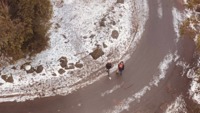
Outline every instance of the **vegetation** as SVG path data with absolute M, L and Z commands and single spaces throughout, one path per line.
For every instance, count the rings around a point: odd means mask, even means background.
M 188 0 L 188 4 L 186 5 L 187 7 L 188 8 L 194 11 L 195 12 L 193 16 L 192 16 L 184 21 L 180 27 L 180 33 L 183 37 L 184 36 L 192 38 L 196 38 L 197 40 L 197 44 L 196 46 L 198 51 L 200 51 L 200 21 L 197 17 L 197 11 L 196 13 L 195 11 L 197 7 L 195 6 L 200 5 L 200 0 Z
M 200 4 L 200 0 L 190 0 L 186 1 L 188 2 L 187 6 L 186 4 L 187 8 L 192 9 L 196 6 L 194 5 Z
M 46 48 L 48 47 L 48 41 L 49 39 L 47 35 L 47 32 L 50 26 L 49 20 L 50 20 L 52 12 L 52 8 L 51 4 L 49 0 L 0 0 L 0 56 L 11 57 L 13 61 L 17 60 L 24 57 L 28 55 L 34 55 L 40 52 Z

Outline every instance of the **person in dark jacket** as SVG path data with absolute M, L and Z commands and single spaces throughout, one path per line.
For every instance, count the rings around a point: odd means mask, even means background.
M 112 67 L 112 63 L 108 62 L 106 65 L 106 67 L 108 74 L 109 79 L 111 79 L 110 74 L 110 70 Z
M 118 65 L 118 70 L 120 75 L 122 75 L 122 73 L 124 69 L 125 65 L 124 67 L 124 62 L 122 60 Z

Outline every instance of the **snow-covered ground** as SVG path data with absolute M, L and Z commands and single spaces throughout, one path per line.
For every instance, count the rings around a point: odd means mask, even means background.
M 6 78 L 10 76 L 13 77 L 13 83 L 6 82 L 0 78 L 0 102 L 13 101 L 23 101 L 38 98 L 52 96 L 59 94 L 60 95 L 66 95 L 78 89 L 93 83 L 106 75 L 104 67 L 106 62 L 110 61 L 115 64 L 122 60 L 127 60 L 130 56 L 140 39 L 143 31 L 143 27 L 147 18 L 145 14 L 149 13 L 140 8 L 145 8 L 148 6 L 143 6 L 143 0 L 135 1 L 129 0 L 125 0 L 124 3 L 117 3 L 116 1 L 96 0 L 51 0 L 54 14 L 51 20 L 52 26 L 49 32 L 50 40 L 50 47 L 46 50 L 31 59 L 22 59 L 13 65 L 7 66 L 1 68 L 0 74 L 6 76 Z M 95 60 L 89 55 L 97 48 L 101 48 L 104 53 L 102 56 Z M 41 72 L 30 71 L 39 67 Z M 111 70 L 115 72 L 116 66 Z

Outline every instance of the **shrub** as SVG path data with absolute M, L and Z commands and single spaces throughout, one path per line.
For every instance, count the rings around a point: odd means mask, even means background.
M 194 38 L 196 34 L 196 31 L 195 30 L 191 28 L 190 24 L 192 21 L 192 20 L 188 18 L 188 20 L 187 18 L 184 22 L 183 20 L 182 26 L 181 24 L 179 29 L 180 31 L 180 35 L 182 36 L 186 36 L 192 38 Z
M 0 50 L 1 56 L 12 57 L 14 61 L 24 57 L 25 56 L 30 55 L 34 55 L 40 52 L 45 49 L 48 45 L 48 41 L 49 39 L 47 35 L 48 30 L 50 26 L 49 20 L 50 20 L 52 13 L 52 8 L 51 4 L 49 0 L 0 0 Z
M 194 5 L 200 4 L 200 0 L 189 0 L 187 1 L 188 3 L 186 6 L 190 9 L 192 9 L 196 6 Z

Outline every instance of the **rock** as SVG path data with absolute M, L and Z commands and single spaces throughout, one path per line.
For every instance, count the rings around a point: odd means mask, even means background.
M 35 70 L 30 64 L 29 62 L 24 64 L 21 66 L 21 69 L 23 69 L 28 73 L 33 73 Z
M 60 69 L 59 68 L 58 73 L 62 75 L 64 72 L 65 74 L 65 70 L 64 69 Z
M 1 78 L 6 82 L 13 83 L 14 81 L 12 75 L 8 76 L 9 75 L 2 75 Z
M 87 39 L 87 36 L 83 36 L 83 39 Z
M 25 70 L 28 71 L 31 69 L 31 65 L 25 65 Z
M 44 66 L 40 65 L 38 66 L 37 67 L 35 71 L 38 73 L 41 73 L 43 71 L 43 67 Z
M 32 67 L 30 69 L 25 72 L 29 73 L 32 73 L 36 70 Z
M 113 23 L 111 24 L 116 25 L 116 22 L 114 21 L 111 22 Z
M 88 55 L 91 55 L 94 60 L 95 58 L 95 60 L 104 55 L 104 53 L 101 48 L 96 48 L 93 52 Z
M 118 31 L 117 30 L 113 30 L 111 35 L 113 39 L 117 39 L 119 35 Z
M 22 69 L 27 70 L 25 68 L 28 64 L 29 66 L 31 62 L 27 62 L 25 63 L 22 65 L 21 65 L 20 69 Z
M 195 11 L 200 13 L 200 5 L 197 5 Z
M 102 27 L 103 27 L 107 26 L 105 24 L 106 19 L 104 18 L 102 18 L 99 24 L 101 28 Z
M 75 68 L 74 63 L 72 63 L 68 64 L 68 67 L 64 69 L 74 69 Z
M 16 70 L 17 69 L 14 65 L 11 69 Z
M 52 76 L 57 76 L 56 73 L 52 73 Z
M 104 43 L 103 42 L 103 47 L 105 48 L 109 47 Z
M 92 38 L 91 39 L 95 37 L 95 35 L 93 34 L 88 38 Z
M 117 0 L 117 3 L 122 3 L 123 5 L 124 1 L 125 0 Z
M 60 61 L 60 65 L 62 68 L 66 68 L 67 66 L 68 61 L 66 57 L 62 57 L 58 60 Z
M 75 67 L 80 68 L 84 67 L 82 66 L 84 65 L 79 62 L 76 62 Z

